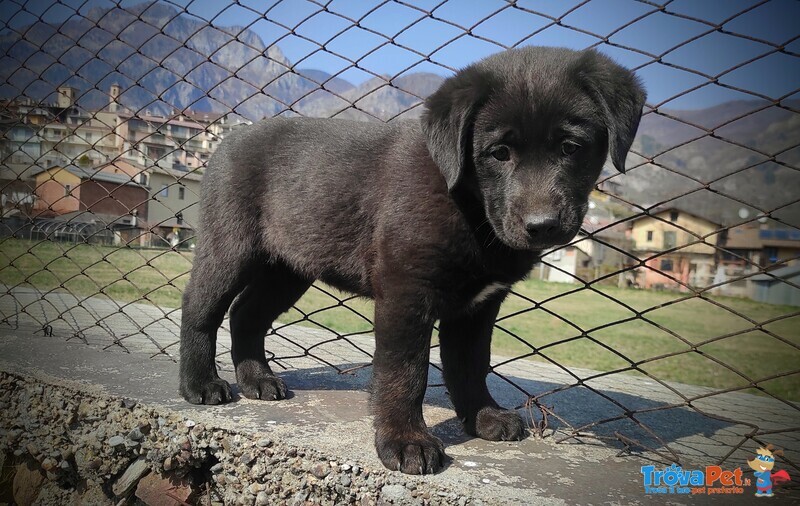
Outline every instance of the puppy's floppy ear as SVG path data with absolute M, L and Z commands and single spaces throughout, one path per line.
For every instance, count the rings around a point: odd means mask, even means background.
M 422 117 L 421 124 L 426 137 L 429 152 L 445 178 L 448 190 L 452 190 L 458 183 L 466 167 L 471 161 L 471 129 L 477 111 L 488 96 L 491 87 L 490 78 L 474 66 L 466 68 L 444 82 L 425 102 L 426 109 Z
M 574 67 L 583 86 L 602 110 L 606 127 L 608 132 L 609 152 L 614 166 L 621 172 L 625 173 L 625 160 L 637 131 L 646 97 L 646 93 L 637 77 L 629 70 L 619 65 L 609 58 L 593 50 L 587 50 L 578 60 Z

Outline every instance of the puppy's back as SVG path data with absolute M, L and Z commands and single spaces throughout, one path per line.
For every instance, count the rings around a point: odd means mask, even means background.
M 410 136 L 402 134 L 411 125 L 355 122 L 343 120 L 306 118 L 271 118 L 234 132 L 224 140 L 209 162 L 202 186 L 201 211 L 201 240 L 233 242 L 246 241 L 271 256 L 278 257 L 312 278 L 342 278 L 348 289 L 361 293 L 367 290 L 367 264 L 379 209 L 386 198 L 386 173 L 391 170 L 388 153 Z

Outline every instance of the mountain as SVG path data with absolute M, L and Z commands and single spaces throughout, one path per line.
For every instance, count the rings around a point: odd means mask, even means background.
M 337 94 L 341 94 L 354 89 L 354 85 L 343 79 L 335 77 L 328 73 L 320 70 L 312 69 L 296 69 L 296 72 L 300 75 L 312 81 L 325 89 Z
M 100 109 L 109 102 L 109 85 L 116 83 L 124 90 L 119 102 L 130 109 L 165 114 L 186 108 L 221 113 L 232 111 L 252 121 L 293 110 L 301 115 L 374 121 L 419 117 L 422 101 L 444 81 L 440 75 L 413 72 L 392 79 L 377 76 L 357 85 L 317 69 L 296 69 L 276 45 L 266 46 L 255 32 L 237 27 L 219 27 L 181 12 L 169 5 L 151 1 L 133 6 L 89 9 L 84 17 L 74 16 L 57 27 L 40 21 L 18 32 L 7 30 L 0 32 L 0 98 L 27 97 L 53 100 L 55 89 L 64 84 L 79 89 L 79 103 L 87 109 Z M 682 195 L 674 204 L 725 225 L 738 222 L 740 209 L 747 208 L 750 216 L 788 204 L 773 215 L 800 227 L 800 204 L 795 202 L 800 184 L 800 113 L 800 100 L 784 100 L 781 108 L 764 100 L 730 102 L 699 110 L 660 109 L 659 114 L 645 113 L 633 149 L 670 170 L 646 163 L 618 179 L 624 199 L 649 207 Z M 638 164 L 645 160 L 632 152 L 629 163 Z
M 7 30 L 0 35 L 0 76 L 6 84 L 0 88 L 0 97 L 8 98 L 24 95 L 39 100 L 52 98 L 58 86 L 69 85 L 79 90 L 79 104 L 89 109 L 98 109 L 108 103 L 110 84 L 119 84 L 124 91 L 118 101 L 133 111 L 146 109 L 154 113 L 166 114 L 176 109 L 190 108 L 202 111 L 226 112 L 233 111 L 252 121 L 272 116 L 292 108 L 299 114 L 325 117 L 339 113 L 340 117 L 387 120 L 416 104 L 440 84 L 443 78 L 432 74 L 413 74 L 396 78 L 397 89 L 385 85 L 387 80 L 375 78 L 359 86 L 315 69 L 294 69 L 277 46 L 266 47 L 258 35 L 240 27 L 219 27 L 194 17 L 183 15 L 172 6 L 153 2 L 118 8 L 92 8 L 82 17 L 75 16 L 58 26 L 39 21 L 17 33 Z
M 331 111 L 341 111 L 336 117 L 355 119 L 387 121 L 396 118 L 418 118 L 421 112 L 420 102 L 443 83 L 444 78 L 434 74 L 413 74 L 399 77 L 390 82 L 388 77 L 370 79 L 358 86 L 344 90 L 336 96 L 323 91 L 318 92 L 309 97 L 309 101 L 298 104 L 298 112 L 311 116 L 330 116 Z

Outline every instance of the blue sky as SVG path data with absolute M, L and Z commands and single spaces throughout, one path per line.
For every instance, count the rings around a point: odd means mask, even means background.
M 662 13 L 659 7 L 631 0 L 518 0 L 514 9 L 506 0 L 407 0 L 385 3 L 381 0 L 331 0 L 325 8 L 306 0 L 261 1 L 240 0 L 239 5 L 219 0 L 170 0 L 166 2 L 219 26 L 249 26 L 268 45 L 275 42 L 292 63 L 300 61 L 299 68 L 316 68 L 334 74 L 351 65 L 342 55 L 370 72 L 351 67 L 339 76 L 357 85 L 375 74 L 394 76 L 402 72 L 432 72 L 445 75 L 484 56 L 502 50 L 504 46 L 527 45 L 564 46 L 579 49 L 595 45 L 622 64 L 636 69 L 648 89 L 649 103 L 658 104 L 698 85 L 706 85 L 665 105 L 669 108 L 699 108 L 731 100 L 756 98 L 747 94 L 710 83 L 708 78 L 669 65 L 682 66 L 719 79 L 719 83 L 756 92 L 774 99 L 783 98 L 800 87 L 800 1 L 772 0 L 762 4 L 757 0 L 677 0 L 667 3 Z M 108 0 L 63 0 L 71 9 L 42 0 L 27 1 L 24 9 L 53 23 L 97 5 L 110 5 Z M 20 9 L 14 0 L 1 0 L 0 19 L 13 24 L 24 17 L 6 14 Z M 713 26 L 668 14 L 675 13 L 721 25 L 723 33 L 713 31 Z M 725 70 L 763 55 L 767 55 L 726 74 Z M 626 46 L 661 57 L 663 64 Z M 675 46 L 695 36 L 697 40 L 671 51 Z M 359 28 L 344 18 L 361 19 Z M 769 43 L 786 46 L 783 52 L 777 51 Z M 748 9 L 752 10 L 730 20 L 733 15 Z M 638 18 L 642 19 L 620 30 L 622 26 Z M 561 19 L 558 26 L 548 16 Z M 430 56 L 428 62 L 415 51 Z M 294 34 L 288 34 L 286 27 L 294 27 Z M 442 49 L 442 44 L 461 35 Z M 124 0 L 122 6 L 139 2 Z M 468 35 L 460 26 L 472 29 Z M 329 50 L 320 52 L 321 43 Z M 398 45 L 384 44 L 391 39 Z

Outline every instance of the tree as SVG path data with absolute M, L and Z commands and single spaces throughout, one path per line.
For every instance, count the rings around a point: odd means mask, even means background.
M 78 162 L 79 166 L 84 167 L 90 167 L 92 164 L 92 160 L 87 154 L 83 154 L 78 160 Z

